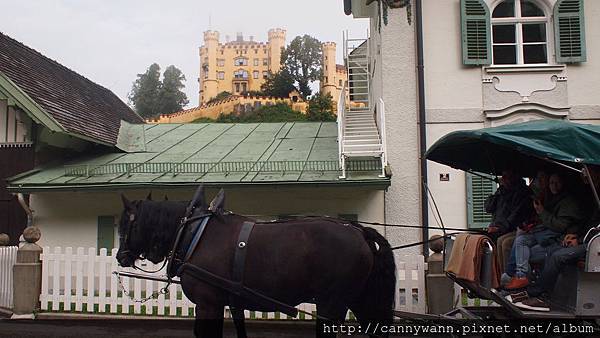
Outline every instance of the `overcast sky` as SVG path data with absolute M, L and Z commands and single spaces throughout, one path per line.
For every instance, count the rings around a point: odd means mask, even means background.
M 227 34 L 234 38 L 237 32 L 243 32 L 245 37 L 252 35 L 256 41 L 266 41 L 268 28 L 280 27 L 286 29 L 288 44 L 296 35 L 309 34 L 323 41 L 333 41 L 338 43 L 338 63 L 341 63 L 341 49 L 342 31 L 348 29 L 352 37 L 366 37 L 368 23 L 365 19 L 353 19 L 343 14 L 343 0 L 304 0 L 300 1 L 278 0 L 170 0 L 0 0 L 3 15 L 0 21 L 0 31 L 113 91 L 125 102 L 137 73 L 143 73 L 151 63 L 157 62 L 163 70 L 169 65 L 173 64 L 182 70 L 187 78 L 185 91 L 190 101 L 188 107 L 196 106 L 198 102 L 198 83 L 199 63 L 198 48 L 202 43 L 202 33 L 209 28 L 220 31 L 223 43 Z

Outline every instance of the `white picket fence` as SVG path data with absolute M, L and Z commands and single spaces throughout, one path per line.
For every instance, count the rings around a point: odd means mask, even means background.
M 0 307 L 9 308 L 13 308 L 13 267 L 16 262 L 17 253 L 18 247 L 14 246 L 7 247 L 0 247 Z
M 106 249 L 101 249 L 99 256 L 95 248 L 84 249 L 78 247 L 74 253 L 72 248 L 54 248 L 44 247 L 42 258 L 42 288 L 40 298 L 42 311 L 63 311 L 97 313 L 168 316 L 194 316 L 195 305 L 184 295 L 179 285 L 173 284 L 169 286 L 169 292 L 143 303 L 133 301 L 123 292 L 123 288 L 137 301 L 161 289 L 167 283 L 126 277 L 121 277 L 121 284 L 113 271 L 134 271 L 118 267 L 115 257 L 117 249 L 113 249 L 109 256 Z M 398 310 L 424 313 L 426 308 L 425 291 L 425 264 L 422 256 L 400 256 L 401 262 L 397 268 L 397 290 L 395 303 Z M 245 311 L 248 319 L 313 319 L 307 315 L 301 314 L 296 318 L 289 317 L 284 314 L 253 311 Z M 297 308 L 312 313 L 317 312 L 314 304 L 302 304 Z M 154 270 L 163 264 L 155 265 L 149 262 L 143 262 L 145 270 Z M 225 309 L 224 317 L 230 317 L 229 309 Z M 156 276 L 164 275 L 164 271 L 156 274 Z

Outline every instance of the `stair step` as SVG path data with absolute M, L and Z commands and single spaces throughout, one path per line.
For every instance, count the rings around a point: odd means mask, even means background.
M 367 140 L 359 139 L 345 139 L 343 144 L 346 146 L 351 145 L 380 145 L 380 143 L 378 139 L 365 139 Z

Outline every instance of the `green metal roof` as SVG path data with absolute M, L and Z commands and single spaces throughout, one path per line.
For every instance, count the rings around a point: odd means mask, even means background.
M 116 146 L 125 152 L 91 156 L 48 168 L 38 169 L 9 179 L 8 189 L 12 191 L 28 192 L 50 190 L 98 189 L 183 186 L 202 183 L 214 186 L 272 184 L 280 185 L 295 184 L 314 184 L 372 185 L 382 189 L 390 185 L 390 178 L 380 178 L 381 166 L 379 159 L 352 160 L 348 164 L 348 178 L 339 180 L 337 125 L 332 122 L 289 122 L 285 123 L 255 123 L 233 124 L 208 123 L 204 124 L 157 124 L 135 125 L 123 123 Z

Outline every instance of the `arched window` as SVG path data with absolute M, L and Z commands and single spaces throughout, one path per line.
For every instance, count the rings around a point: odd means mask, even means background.
M 544 64 L 548 63 L 548 26 L 549 16 L 536 1 L 530 0 L 504 0 L 496 5 L 492 13 L 491 23 L 492 25 L 492 50 L 493 64 L 497 65 Z
M 240 69 L 241 70 L 234 71 L 234 78 L 237 79 L 248 79 L 248 72 L 244 70 Z
M 247 58 L 243 57 L 239 57 L 235 59 L 234 60 L 234 65 L 237 66 L 247 66 L 248 62 Z

